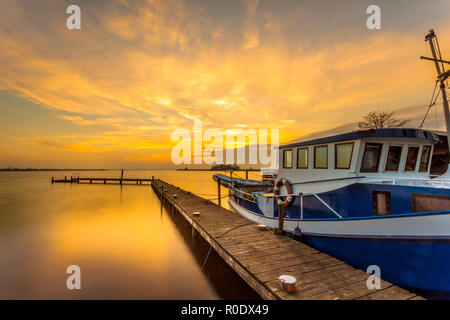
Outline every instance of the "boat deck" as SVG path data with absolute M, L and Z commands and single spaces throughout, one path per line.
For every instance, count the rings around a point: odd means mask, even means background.
M 270 230 L 260 230 L 256 224 L 227 209 L 223 208 L 212 202 L 156 178 L 151 184 L 153 189 L 170 212 L 181 214 L 235 272 L 243 279 L 264 299 L 301 300 L 319 299 L 334 300 L 342 299 L 349 300 L 422 300 L 423 298 L 385 281 L 381 281 L 381 289 L 368 289 L 366 284 L 369 274 L 354 268 L 341 261 L 304 244 L 289 237 L 275 234 Z M 296 291 L 289 293 L 281 290 L 278 277 L 283 274 L 287 274 L 297 277 Z M 193 212 L 200 212 L 197 217 Z

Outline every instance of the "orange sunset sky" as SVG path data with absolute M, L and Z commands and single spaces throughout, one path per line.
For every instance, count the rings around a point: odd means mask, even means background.
M 417 127 L 426 111 L 433 88 L 436 72 L 431 62 L 419 60 L 419 55 L 430 56 L 430 50 L 423 37 L 433 27 L 437 32 L 444 59 L 450 59 L 450 0 L 335 1 L 290 0 L 273 1 L 253 0 L 129 1 L 0 0 L 0 167 L 143 168 L 171 168 L 170 153 L 172 148 L 171 133 L 178 128 L 193 129 L 193 118 L 203 121 L 204 127 L 223 130 L 239 128 L 280 128 L 280 143 L 286 143 L 303 137 L 354 130 L 362 116 L 372 110 L 396 111 L 397 118 L 410 119 L 409 127 Z M 81 30 L 68 30 L 66 9 L 72 3 L 81 7 Z M 372 3 L 381 7 L 381 30 L 368 30 L 366 9 Z M 444 124 L 440 99 L 435 112 L 433 108 L 424 128 L 441 130 Z

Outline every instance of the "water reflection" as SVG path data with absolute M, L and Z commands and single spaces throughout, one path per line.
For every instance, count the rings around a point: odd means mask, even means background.
M 205 243 L 191 238 L 189 229 L 170 215 L 164 208 L 161 213 L 160 202 L 149 186 L 126 186 L 95 184 L 90 185 L 76 184 L 50 184 L 51 176 L 61 177 L 75 175 L 71 172 L 0 172 L 0 299 L 26 298 L 37 299 L 55 298 L 62 299 L 84 298 L 123 299 L 177 299 L 254 298 L 253 292 L 242 283 L 215 254 L 211 253 L 203 273 L 201 267 L 209 247 Z M 145 171 L 125 171 L 125 177 L 136 177 L 149 178 L 153 175 L 196 193 L 208 194 L 217 187 L 209 172 Z M 80 265 L 82 276 L 82 291 L 68 291 L 65 286 L 67 265 Z M 98 172 L 81 172 L 79 176 L 104 177 L 120 176 L 120 171 L 102 171 Z
M 198 264 L 210 281 L 217 293 L 224 299 L 261 299 L 239 276 L 237 276 L 234 272 L 222 259 L 210 246 L 201 236 L 192 231 L 192 227 L 180 214 L 175 211 L 168 205 L 165 211 L 173 222 L 177 227 L 185 242 L 191 251 Z

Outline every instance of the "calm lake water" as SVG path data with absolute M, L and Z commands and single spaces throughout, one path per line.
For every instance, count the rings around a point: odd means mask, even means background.
M 50 184 L 51 177 L 61 178 L 75 174 L 75 172 L 0 172 L 0 299 L 256 299 L 257 295 L 212 252 L 202 269 L 209 247 L 202 239 L 192 238 L 190 228 L 183 219 L 172 216 L 165 211 L 150 186 L 87 184 Z M 217 185 L 212 179 L 212 172 L 205 172 L 161 170 L 126 170 L 124 177 L 160 178 L 206 198 L 216 198 Z M 81 269 L 81 290 L 67 290 L 66 285 L 66 268 L 70 265 L 78 265 Z M 120 177 L 120 171 L 96 171 L 92 172 L 79 172 L 81 177 Z M 259 177 L 259 173 L 251 173 L 250 176 Z M 226 189 L 222 189 L 222 194 L 226 195 Z

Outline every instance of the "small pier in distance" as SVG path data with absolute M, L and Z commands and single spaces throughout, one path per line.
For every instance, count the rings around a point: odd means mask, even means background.
M 380 289 L 368 289 L 367 280 L 370 275 L 326 254 L 284 235 L 278 235 L 270 230 L 262 230 L 258 228 L 256 223 L 250 221 L 241 216 L 210 201 L 155 178 L 151 183 L 152 188 L 160 198 L 162 206 L 166 206 L 172 214 L 181 214 L 192 227 L 193 236 L 198 235 L 204 238 L 223 260 L 264 299 L 299 300 L 336 300 L 340 299 L 351 300 L 422 300 L 423 298 L 404 289 L 382 280 Z M 284 274 L 292 275 L 297 278 L 296 290 L 290 293 L 281 290 L 278 277 Z
M 123 178 L 123 169 L 120 178 L 95 177 L 87 177 L 71 176 L 69 179 L 66 175 L 63 179 L 55 179 L 52 176 L 51 183 L 75 183 L 96 184 L 116 184 L 121 185 L 125 184 L 142 185 L 150 185 L 154 178 L 150 179 L 136 178 Z

